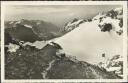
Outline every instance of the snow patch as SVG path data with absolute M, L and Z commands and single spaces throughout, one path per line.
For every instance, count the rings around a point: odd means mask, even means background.
M 116 11 L 119 15 L 123 13 L 123 9 L 124 8 L 120 7 L 113 10 Z
M 24 43 L 23 46 L 30 45 L 30 46 L 34 46 L 39 49 L 41 49 L 48 44 L 47 43 L 46 41 L 35 41 L 34 43 L 28 42 Z
M 14 24 L 20 24 L 21 22 L 22 21 L 18 21 Z
M 13 24 L 14 22 L 13 21 L 8 24 Z
M 20 46 L 15 44 L 9 43 L 8 47 L 8 51 L 11 52 L 16 52 L 19 48 Z
M 116 71 L 114 70 L 118 71 L 122 68 L 120 67 L 111 67 L 106 70 L 110 72 L 111 71 Z
M 40 22 L 35 23 L 38 25 L 39 25 L 42 23 Z
M 124 31 L 122 30 L 124 29 L 119 26 L 120 20 L 116 19 L 112 19 L 111 17 L 105 17 L 107 18 L 103 18 L 103 20 L 98 24 L 103 28 L 105 24 L 111 24 L 112 26 L 112 30 L 116 32 L 115 33 L 119 32 L 120 31 Z
M 33 26 L 25 24 L 24 26 L 29 28 L 33 28 L 31 27 Z

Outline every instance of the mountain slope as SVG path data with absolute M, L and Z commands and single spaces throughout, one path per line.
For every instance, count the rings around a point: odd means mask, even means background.
M 32 29 L 27 27 L 23 25 L 18 24 L 14 27 L 10 28 L 6 28 L 5 31 L 7 34 L 8 32 L 10 36 L 13 36 L 11 37 L 19 40 L 26 41 L 33 42 L 37 40 L 41 40 L 41 38 L 37 35 L 34 33 Z
M 59 50 L 61 50 L 61 48 L 57 45 L 47 44 L 44 48 L 39 50 L 34 47 L 30 46 L 21 47 L 15 52 L 6 51 L 5 58 L 6 58 L 5 63 L 5 78 L 8 79 L 83 79 L 94 79 L 105 78 L 109 78 L 111 79 L 122 78 L 112 73 L 107 72 L 105 69 L 100 69 L 98 66 L 92 65 L 88 63 L 80 61 L 74 60 L 65 55 L 60 53 L 59 55 L 55 53 Z
M 122 54 L 121 49 L 122 51 L 122 42 L 121 44 L 122 40 L 121 37 L 120 37 L 114 33 L 113 32 L 111 33 L 105 32 L 101 32 L 100 29 L 97 24 L 97 21 L 95 21 L 90 23 L 88 22 L 87 22 L 83 24 L 82 24 L 78 27 L 69 33 L 68 33 L 62 37 L 59 38 L 54 41 L 55 42 L 62 46 L 62 47 L 67 54 L 76 56 L 78 58 L 81 60 L 92 62 L 94 59 L 94 62 L 93 63 L 99 59 L 100 60 L 101 55 L 103 53 L 107 53 L 108 56 L 119 54 Z M 90 55 L 86 57 L 85 55 Z M 98 53 L 102 53 L 100 54 Z M 116 54 L 113 54 L 114 53 Z

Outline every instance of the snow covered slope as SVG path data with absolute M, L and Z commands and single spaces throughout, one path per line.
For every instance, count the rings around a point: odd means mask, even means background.
M 66 54 L 76 56 L 76 58 L 80 60 L 90 62 L 88 63 L 96 64 L 102 61 L 102 54 L 105 53 L 106 55 L 106 57 L 111 57 L 115 55 L 122 55 L 122 53 L 123 45 L 122 47 L 123 42 L 122 37 L 122 33 L 120 34 L 116 33 L 122 28 L 119 25 L 120 19 L 114 18 L 110 17 L 112 16 L 107 16 L 105 13 L 105 15 L 101 15 L 102 19 L 97 19 L 93 20 L 90 22 L 85 22 L 81 24 L 76 28 L 70 32 L 59 38 L 55 39 L 54 43 L 55 42 L 58 43 L 63 49 L 66 53 Z M 104 29 L 106 28 L 106 24 L 110 24 L 111 28 L 110 30 Z M 97 17 L 99 17 L 98 15 Z M 107 28 L 109 28 L 108 26 Z M 102 30 L 103 28 L 103 32 Z

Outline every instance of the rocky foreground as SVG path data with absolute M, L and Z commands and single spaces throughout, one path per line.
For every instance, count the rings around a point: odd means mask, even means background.
M 104 78 L 111 79 L 120 79 L 122 78 L 118 76 L 113 73 L 108 72 L 103 68 L 99 68 L 98 66 L 92 65 L 86 62 L 80 61 L 77 60 L 77 59 L 67 56 L 64 54 L 58 54 L 57 52 L 61 49 L 62 49 L 59 45 L 55 44 L 54 45 L 48 44 L 44 47 L 44 48 L 39 50 L 34 47 L 30 46 L 26 46 L 24 47 L 20 46 L 20 50 L 19 48 L 16 52 L 12 52 L 6 51 L 5 54 L 5 72 L 6 70 L 5 75 L 6 79 L 97 79 L 101 78 L 106 79 Z

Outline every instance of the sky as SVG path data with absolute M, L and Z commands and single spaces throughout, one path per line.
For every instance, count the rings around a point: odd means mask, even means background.
M 36 6 L 32 5 L 8 5 L 10 6 L 6 6 L 5 11 L 5 20 L 18 20 L 22 19 L 35 20 L 42 20 L 53 23 L 54 24 L 60 27 L 61 27 L 66 23 L 71 20 L 75 18 L 83 19 L 90 18 L 94 16 L 100 12 L 107 11 L 121 6 L 117 5 L 76 5 L 78 6 L 74 5 L 40 5 Z

